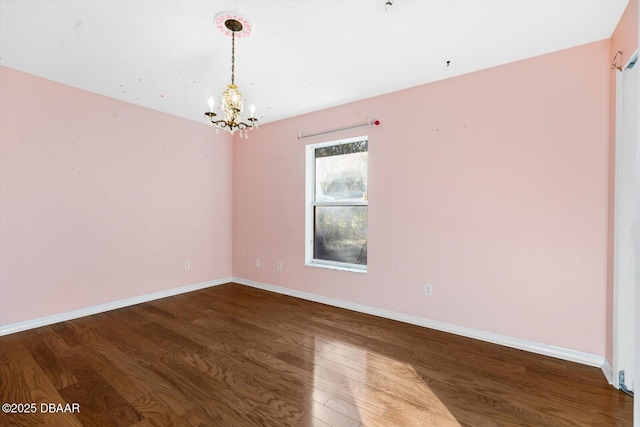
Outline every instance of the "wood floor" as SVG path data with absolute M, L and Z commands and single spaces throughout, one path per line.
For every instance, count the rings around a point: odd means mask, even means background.
M 35 414 L 0 414 L 0 426 L 58 425 L 63 426 L 385 426 L 631 426 L 633 399 L 607 385 L 601 370 L 461 337 L 237 285 L 229 284 L 11 335 L 0 337 L 0 403 L 37 403 Z M 40 412 L 41 403 L 79 403 L 80 413 Z

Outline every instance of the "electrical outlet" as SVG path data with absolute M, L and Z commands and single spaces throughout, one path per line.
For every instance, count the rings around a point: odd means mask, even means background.
M 430 284 L 424 284 L 423 287 L 423 292 L 425 296 L 432 296 L 433 294 L 433 286 Z
M 256 267 L 260 267 L 261 265 L 261 260 L 258 258 L 256 258 L 255 265 Z
M 278 261 L 276 267 L 277 271 L 282 271 L 283 269 L 283 263 L 280 261 Z
M 185 261 L 184 264 L 184 270 L 187 271 L 191 269 L 190 261 Z

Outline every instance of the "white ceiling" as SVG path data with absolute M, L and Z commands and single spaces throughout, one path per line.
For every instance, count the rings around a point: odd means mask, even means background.
M 255 104 L 261 124 L 498 65 L 607 38 L 611 35 L 629 0 L 395 0 L 391 6 L 385 6 L 386 0 L 61 0 L 0 0 L 0 64 L 86 90 L 204 123 L 208 97 L 212 95 L 217 99 L 230 81 L 231 40 L 214 27 L 214 14 L 226 10 L 236 11 L 249 18 L 253 27 L 251 36 L 236 41 L 236 81 L 249 104 Z

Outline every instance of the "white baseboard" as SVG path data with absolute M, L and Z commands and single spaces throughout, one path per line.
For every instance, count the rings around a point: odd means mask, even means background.
M 0 336 L 6 335 L 48 325 L 113 310 L 146 302 L 164 298 L 201 289 L 228 283 L 232 281 L 232 278 L 219 279 L 156 292 L 129 298 L 58 314 L 38 318 L 22 322 L 0 326 Z
M 337 299 L 254 281 L 233 276 L 232 280 L 237 283 L 261 289 L 333 306 L 416 325 L 454 334 L 547 356 L 604 369 L 606 359 L 602 356 L 507 336 L 480 330 L 433 320 L 425 318 Z
M 613 379 L 614 381 L 613 373 L 613 369 L 611 365 L 607 359 L 605 358 L 602 367 L 601 365 L 601 370 L 602 370 L 605 377 L 610 385 L 613 385 Z

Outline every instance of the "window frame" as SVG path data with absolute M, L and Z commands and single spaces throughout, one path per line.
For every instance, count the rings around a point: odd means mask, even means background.
M 349 263 L 318 259 L 314 258 L 314 248 L 315 208 L 318 206 L 367 206 L 367 219 L 368 217 L 368 197 L 362 201 L 316 202 L 316 182 L 315 177 L 316 173 L 315 168 L 316 164 L 315 151 L 317 149 L 331 146 L 342 145 L 366 140 L 368 145 L 369 139 L 368 135 L 364 135 L 355 137 L 306 145 L 305 213 L 305 266 L 326 268 L 361 273 L 367 273 L 367 265 Z M 369 162 L 367 153 L 367 192 L 368 194 L 368 180 Z M 367 243 L 368 241 L 368 229 L 367 231 Z

